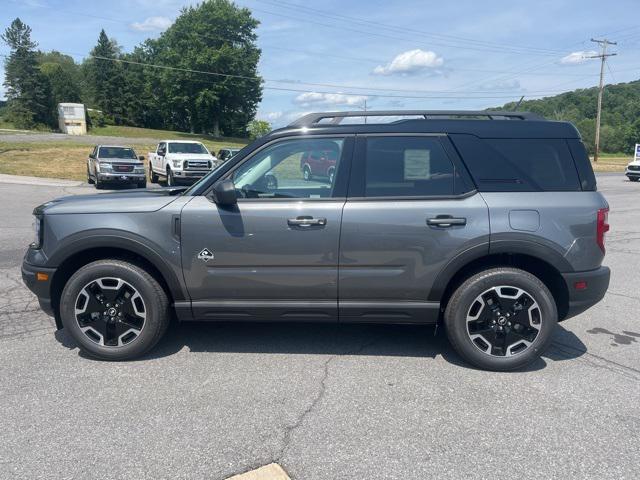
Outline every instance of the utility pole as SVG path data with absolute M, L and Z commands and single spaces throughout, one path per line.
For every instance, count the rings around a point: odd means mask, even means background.
M 617 42 L 612 42 L 606 39 L 596 39 L 592 38 L 591 42 L 598 43 L 601 48 L 601 53 L 598 55 L 587 57 L 590 58 L 601 58 L 601 63 L 600 76 L 598 97 L 597 104 L 597 116 L 596 121 L 595 144 L 594 162 L 598 161 L 600 141 L 600 131 L 601 117 L 602 101 L 604 86 L 604 68 L 607 57 L 618 55 L 615 53 L 607 53 L 607 46 L 612 45 L 617 45 Z

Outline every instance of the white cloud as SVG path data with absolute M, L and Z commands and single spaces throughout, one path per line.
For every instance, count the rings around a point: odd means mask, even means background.
M 172 22 L 169 18 L 160 16 L 152 16 L 147 18 L 142 22 L 135 22 L 129 25 L 133 30 L 145 32 L 150 31 L 162 31 L 166 30 L 170 25 L 171 27 Z
M 580 64 L 586 62 L 591 58 L 588 58 L 599 54 L 595 51 L 576 51 L 578 52 L 573 52 L 566 56 L 561 59 L 559 63 L 566 64 Z
M 490 83 L 485 83 L 480 86 L 479 90 L 496 91 L 502 91 L 521 90 L 521 85 L 519 79 L 512 79 L 510 80 L 498 81 Z
M 319 105 L 335 105 L 358 106 L 362 106 L 369 97 L 361 95 L 351 95 L 336 93 L 323 93 L 309 92 L 298 95 L 293 101 L 294 103 L 304 107 L 307 107 Z
M 418 73 L 429 69 L 442 66 L 444 62 L 443 58 L 438 56 L 434 51 L 424 51 L 420 49 L 416 49 L 404 52 L 398 55 L 390 62 L 385 65 L 378 65 L 372 72 L 377 75 L 389 75 L 398 74 L 405 75 Z

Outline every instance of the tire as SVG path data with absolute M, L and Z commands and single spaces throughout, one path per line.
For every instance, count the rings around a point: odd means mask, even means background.
M 63 326 L 75 340 L 83 352 L 97 359 L 116 361 L 133 359 L 139 357 L 154 347 L 166 331 L 169 324 L 168 299 L 163 289 L 153 277 L 143 269 L 133 264 L 119 260 L 110 259 L 96 261 L 83 266 L 70 277 L 63 290 L 60 302 L 60 313 Z
M 147 188 L 147 184 L 146 180 L 137 183 L 137 188 L 143 188 L 141 189 Z
M 149 178 L 150 182 L 155 184 L 158 183 L 159 178 L 157 174 L 155 174 L 152 168 L 151 163 L 150 161 L 149 164 Z
M 87 170 L 87 183 L 90 185 L 95 183 L 93 179 L 92 180 L 88 167 Z
M 167 168 L 167 172 L 166 181 L 167 186 L 176 186 L 174 174 L 170 168 Z
M 334 167 L 330 167 L 327 173 L 328 180 L 330 184 L 333 184 L 334 177 L 335 173 L 335 169 Z
M 307 165 L 305 165 L 302 172 L 304 181 L 308 181 L 312 180 L 313 176 L 310 167 Z
M 636 181 L 640 180 L 640 178 L 636 177 L 629 177 L 629 180 L 633 182 L 638 182 Z
M 477 274 L 464 281 L 455 291 L 449 301 L 444 314 L 444 321 L 448 337 L 455 350 L 469 363 L 481 369 L 497 371 L 508 371 L 520 369 L 538 359 L 551 342 L 552 334 L 557 324 L 558 315 L 554 298 L 544 283 L 534 275 L 520 269 L 503 267 L 491 269 Z M 490 303 L 496 307 L 491 308 Z
M 98 176 L 96 176 L 95 181 L 95 188 L 99 190 L 102 190 L 104 187 L 104 183 L 99 180 Z

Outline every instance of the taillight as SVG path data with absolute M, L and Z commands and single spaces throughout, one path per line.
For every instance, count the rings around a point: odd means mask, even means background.
M 609 231 L 610 227 L 608 223 L 608 216 L 609 208 L 603 208 L 598 210 L 597 215 L 597 243 L 601 250 L 605 253 L 605 233 Z

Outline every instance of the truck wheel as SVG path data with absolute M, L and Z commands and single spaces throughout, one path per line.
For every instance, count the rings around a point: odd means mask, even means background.
M 87 183 L 91 185 L 92 184 L 94 184 L 94 180 L 91 178 L 90 173 L 88 167 L 87 170 Z
M 336 168 L 333 167 L 329 168 L 327 175 L 329 183 L 332 184 L 333 184 L 334 177 L 335 173 L 335 169 Z
M 60 312 L 63 325 L 78 344 L 82 351 L 94 357 L 105 360 L 125 360 L 139 357 L 155 346 L 167 329 L 169 322 L 167 295 L 155 279 L 143 269 L 130 263 L 118 260 L 99 260 L 83 266 L 69 279 L 62 293 L 60 304 Z
M 143 188 L 141 189 L 147 188 L 147 183 L 145 179 L 144 181 L 137 182 L 137 188 Z
M 95 183 L 95 188 L 99 190 L 103 189 L 104 188 L 104 184 L 100 181 L 99 177 L 96 174 Z
M 448 337 L 452 345 L 463 358 L 473 365 L 482 369 L 498 371 L 508 371 L 521 368 L 538 359 L 551 341 L 551 335 L 557 323 L 557 309 L 553 296 L 543 282 L 533 275 L 525 271 L 513 268 L 495 268 L 474 275 L 461 284 L 452 295 L 445 311 L 444 320 Z
M 306 164 L 303 168 L 303 178 L 305 181 L 309 181 L 312 180 L 312 175 L 310 167 L 307 165 Z
M 149 163 L 149 179 L 151 183 L 158 183 L 158 179 L 159 179 L 157 174 L 155 174 L 153 170 L 150 161 Z
M 176 186 L 174 174 L 170 168 L 167 168 L 167 186 Z

